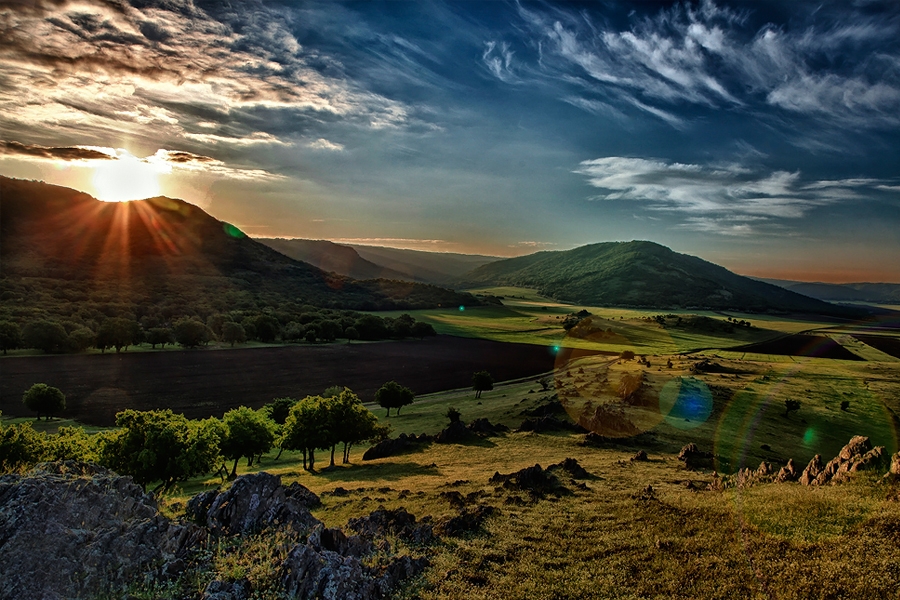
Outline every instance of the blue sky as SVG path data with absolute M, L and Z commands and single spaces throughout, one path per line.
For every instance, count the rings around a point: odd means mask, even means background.
M 69 185 L 111 200 L 162 194 L 186 199 L 255 236 L 301 237 L 444 251 L 513 255 L 612 240 L 650 239 L 747 274 L 810 280 L 900 282 L 900 8 L 897 2 L 281 2 L 190 2 L 185 0 L 81 2 L 38 1 L 0 5 L 0 173 Z

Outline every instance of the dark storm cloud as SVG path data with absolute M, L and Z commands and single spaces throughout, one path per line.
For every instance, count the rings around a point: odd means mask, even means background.
M 3 154 L 33 157 L 45 159 L 67 161 L 96 160 L 114 160 L 115 156 L 94 149 L 78 147 L 47 147 L 35 145 L 28 145 L 15 141 L 0 141 L 0 146 Z

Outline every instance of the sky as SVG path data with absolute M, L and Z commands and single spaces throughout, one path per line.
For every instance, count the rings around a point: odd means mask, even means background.
M 608 241 L 651 240 L 748 275 L 809 281 L 900 281 L 900 1 L 513 2 L 309 2 L 150 0 L 0 0 L 0 174 L 70 186 L 110 201 L 164 195 L 185 199 L 256 237 L 295 237 L 428 250 L 510 256 Z

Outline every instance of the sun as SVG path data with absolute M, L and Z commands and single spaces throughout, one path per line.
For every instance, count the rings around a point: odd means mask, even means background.
M 127 151 L 119 149 L 116 153 L 116 158 L 105 161 L 94 168 L 93 183 L 96 197 L 101 200 L 109 202 L 121 202 L 152 197 L 160 195 L 159 170 L 156 166 L 132 155 Z

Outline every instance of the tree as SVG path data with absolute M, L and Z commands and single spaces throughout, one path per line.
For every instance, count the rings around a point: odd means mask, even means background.
M 188 348 L 194 348 L 209 342 L 213 334 L 206 325 L 198 320 L 185 317 L 177 321 L 174 325 L 174 335 L 177 342 L 182 346 Z
M 338 395 L 327 398 L 326 406 L 329 423 L 328 429 L 331 439 L 331 466 L 334 466 L 334 458 L 335 446 L 339 443 L 343 443 L 343 464 L 349 463 L 349 455 L 352 445 L 373 438 L 377 433 L 377 418 L 363 404 L 357 395 L 347 388 L 343 388 Z
M 358 330 L 354 327 L 350 326 L 345 329 L 344 334 L 347 339 L 349 344 L 354 340 L 359 339 L 359 334 Z
M 308 396 L 296 404 L 291 408 L 282 431 L 281 446 L 289 450 L 299 450 L 303 452 L 303 467 L 313 472 L 315 463 L 315 450 L 331 447 L 329 427 L 329 422 L 325 400 L 317 396 Z
M 62 325 L 54 321 L 41 320 L 27 324 L 22 332 L 24 345 L 29 348 L 36 348 L 48 353 L 64 350 L 69 337 Z
M 23 397 L 23 402 L 28 409 L 37 413 L 37 419 L 38 421 L 43 413 L 49 421 L 50 416 L 57 414 L 65 409 L 66 403 L 65 395 L 57 388 L 40 383 L 34 385 L 26 391 Z
M 278 434 L 278 441 L 279 451 L 274 460 L 279 460 L 284 448 L 281 444 L 281 433 L 290 410 L 298 401 L 288 397 L 283 398 L 277 398 L 263 407 L 268 418 L 276 425 Z
M 429 337 L 436 336 L 437 334 L 434 328 L 431 324 L 420 321 L 416 321 L 411 328 L 411 336 L 421 339 L 425 337 Z
M 335 340 L 342 331 L 341 325 L 337 321 L 331 320 L 324 320 L 319 323 L 319 337 L 325 341 L 331 342 Z
M 14 321 L 0 321 L 0 348 L 5 356 L 8 350 L 20 348 L 23 342 L 21 330 Z
M 71 351 L 78 352 L 84 351 L 94 345 L 96 340 L 96 336 L 92 330 L 86 327 L 78 327 L 69 334 L 67 346 Z
M 390 408 L 396 408 L 398 417 L 401 408 L 412 403 L 415 399 L 415 395 L 410 389 L 400 385 L 395 381 L 389 381 L 382 386 L 375 394 L 375 401 L 383 408 L 387 408 L 387 416 L 390 416 Z
M 271 449 L 274 441 L 274 423 L 263 414 L 244 406 L 225 412 L 223 419 L 226 432 L 220 443 L 220 450 L 223 457 L 234 461 L 230 476 L 235 478 L 238 461 L 242 457 L 248 457 L 248 467 L 252 465 L 253 457 L 262 455 Z
M 222 341 L 228 343 L 233 347 L 235 343 L 242 343 L 246 341 L 247 337 L 246 333 L 242 325 L 233 321 L 229 321 L 222 324 L 222 333 L 221 337 Z
M 265 314 L 257 316 L 254 321 L 256 336 L 260 341 L 267 343 L 274 342 L 280 331 L 280 326 L 278 320 L 271 315 Z
M 306 331 L 304 338 L 307 343 L 315 343 L 317 338 L 316 329 L 310 326 Z
M 158 343 L 163 349 L 166 344 L 174 344 L 176 341 L 174 333 L 171 329 L 162 327 L 154 327 L 147 332 L 146 341 L 151 344 L 153 350 Z
M 799 410 L 802 404 L 799 401 L 791 399 L 786 399 L 785 402 L 785 416 L 787 417 L 790 412 L 795 412 Z
M 483 391 L 489 391 L 493 389 L 494 380 L 490 373 L 486 371 L 480 371 L 473 374 L 472 383 L 473 381 L 473 389 L 475 392 L 475 399 L 481 398 L 481 396 Z
M 104 352 L 106 348 L 113 347 L 118 354 L 124 347 L 125 351 L 129 345 L 135 344 L 140 341 L 140 326 L 138 322 L 133 320 L 122 317 L 108 318 L 102 323 L 97 334 L 96 345 Z
M 90 435 L 81 427 L 60 427 L 57 434 L 45 436 L 45 455 L 44 460 L 54 461 L 65 460 L 75 460 L 96 462 L 98 458 L 97 452 L 96 435 Z
M 174 413 L 170 410 L 137 411 L 129 409 L 116 414 L 116 425 L 121 429 L 101 439 L 99 452 L 101 464 L 121 474 L 130 476 L 145 489 L 149 483 L 160 482 L 155 491 L 166 491 L 176 482 L 211 471 L 219 462 L 219 444 L 225 433 L 225 426 L 217 419 L 208 419 L 201 421 L 188 420 L 184 415 Z

